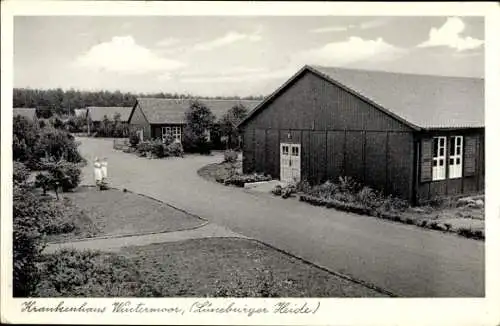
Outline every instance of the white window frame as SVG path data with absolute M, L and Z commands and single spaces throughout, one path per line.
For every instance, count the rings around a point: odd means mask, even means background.
M 462 178 L 463 156 L 463 136 L 450 136 L 450 150 L 448 164 L 448 169 L 449 179 Z M 452 139 L 454 140 L 452 143 Z
M 446 168 L 447 164 L 446 160 L 447 150 L 447 138 L 444 136 L 437 137 L 433 137 L 433 151 L 432 174 L 432 181 L 445 180 L 446 178 Z M 435 146 L 435 141 L 437 141 L 437 146 Z
M 182 130 L 181 126 L 166 126 L 161 128 L 162 139 L 164 142 L 168 134 L 169 135 L 173 137 L 174 141 L 181 141 L 182 139 Z

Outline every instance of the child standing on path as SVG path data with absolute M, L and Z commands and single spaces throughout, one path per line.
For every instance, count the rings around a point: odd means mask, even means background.
M 102 180 L 102 175 L 101 164 L 98 157 L 96 157 L 94 161 L 94 177 L 96 185 L 96 186 L 100 188 Z

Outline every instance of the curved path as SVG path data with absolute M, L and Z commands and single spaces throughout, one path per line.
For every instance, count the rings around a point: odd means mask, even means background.
M 119 251 L 121 248 L 131 246 L 142 246 L 159 243 L 179 241 L 191 239 L 205 238 L 218 237 L 216 238 L 227 237 L 244 237 L 240 235 L 220 226 L 212 224 L 208 224 L 201 227 L 189 230 L 168 232 L 155 233 L 142 235 L 122 236 L 115 236 L 104 238 L 91 238 L 68 242 L 54 243 L 48 244 L 44 251 L 46 253 L 52 253 L 57 250 L 65 248 L 84 249 L 89 249 L 109 251 Z
M 376 285 L 400 296 L 423 297 L 484 297 L 484 242 L 472 240 L 452 235 L 372 218 L 316 207 L 293 200 L 288 201 L 265 194 L 250 193 L 242 190 L 213 183 L 198 176 L 196 171 L 204 165 L 221 161 L 221 156 L 188 156 L 182 159 L 174 158 L 151 160 L 112 150 L 112 140 L 92 139 L 82 139 L 81 151 L 90 161 L 96 156 L 107 156 L 109 164 L 108 171 L 113 186 L 132 190 L 158 199 L 202 217 L 214 223 L 227 227 L 233 231 L 261 241 L 326 268 Z M 84 168 L 85 180 L 91 180 L 91 164 Z

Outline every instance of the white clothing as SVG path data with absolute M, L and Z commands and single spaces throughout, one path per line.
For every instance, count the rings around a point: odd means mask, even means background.
M 99 162 L 95 162 L 94 165 L 94 177 L 96 182 L 100 182 L 101 181 L 103 176 L 102 175 L 101 164 Z
M 101 166 L 102 178 L 105 179 L 107 178 L 107 162 L 101 162 Z

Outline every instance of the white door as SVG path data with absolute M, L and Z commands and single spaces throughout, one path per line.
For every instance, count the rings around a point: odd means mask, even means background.
M 296 182 L 300 181 L 300 173 L 301 175 L 300 167 L 301 163 L 300 158 L 301 153 L 300 148 L 300 144 L 280 143 L 280 180 L 289 183 Z
M 139 129 L 137 132 L 139 138 L 142 143 L 144 137 L 144 133 L 143 129 Z

